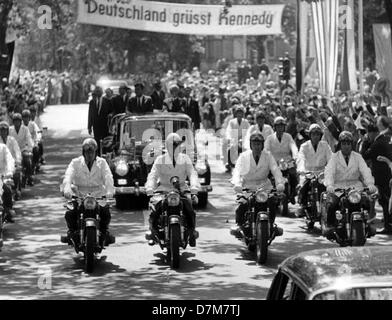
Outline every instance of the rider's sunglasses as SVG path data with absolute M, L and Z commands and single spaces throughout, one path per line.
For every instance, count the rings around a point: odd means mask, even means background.
M 342 140 L 341 145 L 352 145 L 352 142 L 350 141 L 343 141 Z

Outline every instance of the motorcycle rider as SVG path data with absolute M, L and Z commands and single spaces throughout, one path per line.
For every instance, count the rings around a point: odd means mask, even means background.
M 181 198 L 183 205 L 183 212 L 187 220 L 187 226 L 190 235 L 189 244 L 193 248 L 196 244 L 195 240 L 198 238 L 198 233 L 195 229 L 195 212 L 192 206 L 192 201 L 198 203 L 197 194 L 201 187 L 199 182 L 198 175 L 189 156 L 179 151 L 183 142 L 179 135 L 175 133 L 170 133 L 165 141 L 167 153 L 159 156 L 155 160 L 151 170 L 147 178 L 146 186 L 146 192 L 148 196 L 153 196 L 154 192 L 169 191 L 173 189 L 170 179 L 175 176 L 179 177 L 180 183 L 180 191 L 186 195 Z M 150 232 L 145 233 L 150 245 L 154 245 L 153 234 L 158 234 L 158 219 L 162 212 L 162 201 L 155 204 L 155 210 L 151 212 L 150 219 Z M 190 190 L 186 183 L 187 176 L 189 178 L 190 184 Z
M 264 136 L 259 132 L 255 132 L 250 137 L 250 146 L 251 150 L 246 151 L 240 155 L 234 168 L 231 182 L 234 186 L 234 190 L 237 194 L 242 193 L 244 188 L 254 192 L 261 187 L 268 191 L 270 191 L 273 187 L 271 182 L 268 177 L 270 171 L 273 175 L 276 182 L 276 188 L 279 193 L 283 193 L 285 188 L 284 184 L 285 182 L 281 172 L 275 160 L 269 151 L 264 149 Z M 240 234 L 241 227 L 244 222 L 244 216 L 247 209 L 248 208 L 246 203 L 240 203 L 236 210 L 236 219 L 237 227 L 232 227 L 232 232 L 235 234 Z M 275 219 L 275 212 L 278 201 L 274 196 L 267 201 L 269 201 L 268 205 L 270 210 L 271 226 L 271 230 L 275 230 L 277 235 L 281 235 L 283 231 L 279 228 L 273 228 Z
M 250 126 L 249 122 L 244 118 L 245 114 L 245 108 L 241 105 L 235 106 L 234 115 L 234 119 L 230 120 L 227 127 L 226 132 L 226 138 L 228 141 L 228 163 L 226 167 L 228 173 L 231 169 L 231 167 L 235 165 L 235 162 L 239 155 L 237 154 L 240 141 L 245 137 L 246 133 Z
M 304 216 L 304 208 L 307 203 L 307 197 L 310 186 L 310 181 L 305 179 L 304 173 L 309 172 L 318 172 L 323 171 L 331 158 L 332 154 L 329 144 L 325 141 L 321 141 L 323 134 L 322 128 L 317 124 L 312 124 L 309 128 L 309 132 L 310 140 L 301 145 L 297 160 L 297 171 L 300 175 L 298 198 L 298 202 L 301 204 L 301 208 L 298 210 L 297 217 L 301 217 Z M 320 185 L 320 194 L 325 191 L 324 185 Z
M 341 146 L 341 150 L 333 154 L 328 164 L 325 169 L 325 178 L 324 183 L 326 187 L 327 195 L 326 203 L 327 217 L 325 235 L 328 236 L 333 230 L 335 225 L 336 219 L 335 213 L 339 205 L 339 200 L 335 193 L 335 189 L 343 188 L 341 189 L 352 188 L 361 190 L 366 186 L 369 190 L 370 193 L 375 193 L 378 191 L 375 185 L 375 181 L 370 169 L 363 158 L 359 153 L 353 151 L 353 147 L 354 139 L 352 134 L 346 130 L 339 134 L 339 142 Z M 371 209 L 371 203 L 365 205 Z
M 114 183 L 112 174 L 109 166 L 105 160 L 97 156 L 98 145 L 94 139 L 88 138 L 82 143 L 82 156 L 73 159 L 66 170 L 63 182 L 63 190 L 65 199 L 71 199 L 74 194 L 79 192 L 84 195 L 89 194 L 95 197 L 99 197 L 106 196 L 106 198 L 113 198 L 114 192 Z M 99 206 L 100 223 L 99 227 L 101 234 L 100 243 L 108 245 L 114 243 L 115 239 L 108 231 L 111 216 L 109 208 Z M 68 229 L 67 235 L 69 240 L 71 237 L 75 242 L 79 242 L 78 225 L 78 215 L 81 208 L 75 208 L 74 210 L 70 210 L 65 213 L 65 218 Z
M 46 163 L 44 157 L 44 152 L 42 138 L 42 132 L 43 128 L 42 127 L 42 123 L 39 116 L 38 118 L 37 115 L 37 111 L 35 107 L 31 107 L 30 109 L 31 117 L 31 121 L 35 123 L 38 127 L 39 130 L 38 131 L 40 135 L 40 138 L 38 142 L 39 154 L 40 161 L 39 159 L 40 164 L 45 165 Z
M 16 201 L 20 199 L 21 193 L 20 178 L 19 176 L 21 168 L 22 160 L 22 155 L 18 144 L 14 137 L 9 136 L 9 124 L 5 121 L 0 122 L 0 138 L 1 136 L 0 142 L 6 145 L 11 153 L 12 156 L 15 162 L 16 171 L 13 176 L 16 191 L 15 198 Z
M 286 126 L 286 121 L 283 117 L 279 116 L 274 120 L 274 125 L 275 133 L 269 136 L 266 140 L 265 145 L 265 149 L 271 153 L 277 163 L 282 159 L 287 160 L 296 159 L 298 154 L 298 149 L 296 144 L 291 135 L 285 132 Z M 295 205 L 295 193 L 296 187 L 298 183 L 297 174 L 296 168 L 289 168 L 289 182 L 291 189 L 290 202 Z
M 13 158 L 7 146 L 1 143 L 0 146 L 0 175 L 2 187 L 0 189 L 0 194 L 2 198 L 4 210 L 5 218 L 8 222 L 13 223 L 14 221 L 12 217 L 12 209 L 13 205 L 12 198 L 12 191 L 8 185 L 3 181 L 6 179 L 12 178 L 15 170 L 15 163 Z
M 265 123 L 266 118 L 264 112 L 261 111 L 256 114 L 256 124 L 252 125 L 248 130 L 245 137 L 245 148 L 246 150 L 250 150 L 250 137 L 253 133 L 258 132 L 259 132 L 263 135 L 264 139 L 268 139 L 268 136 L 272 135 L 274 132 L 271 126 Z
M 33 170 L 34 170 L 36 166 L 38 170 L 39 168 L 39 160 L 40 156 L 39 151 L 39 144 L 42 138 L 39 127 L 37 125 L 34 121 L 31 121 L 31 112 L 27 109 L 22 112 L 22 118 L 24 126 L 25 126 L 29 129 L 33 142 L 34 146 L 33 147 L 33 157 L 32 161 L 33 165 Z
M 22 166 L 25 170 L 28 185 L 33 186 L 32 171 L 32 152 L 34 144 L 29 130 L 22 122 L 22 117 L 20 113 L 13 114 L 13 122 L 14 126 L 10 126 L 9 135 L 15 138 L 18 143 L 20 149 L 22 153 Z

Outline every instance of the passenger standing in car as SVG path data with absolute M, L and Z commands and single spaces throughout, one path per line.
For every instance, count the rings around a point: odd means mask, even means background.
M 136 83 L 135 86 L 135 92 L 136 96 L 129 99 L 126 109 L 128 113 L 134 113 L 141 114 L 146 113 L 153 112 L 153 106 L 151 97 L 143 95 L 144 87 L 145 86 L 141 83 Z

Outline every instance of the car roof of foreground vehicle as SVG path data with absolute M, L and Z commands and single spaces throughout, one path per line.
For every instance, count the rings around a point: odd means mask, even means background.
M 155 110 L 155 111 L 151 113 L 139 114 L 132 114 L 126 115 L 125 113 L 122 119 L 123 120 L 149 120 L 153 119 L 172 120 L 180 120 L 191 121 L 191 118 L 187 115 L 183 113 L 165 112 L 163 112 Z
M 375 246 L 373 247 L 354 247 L 323 249 L 304 252 L 287 258 L 279 267 L 279 269 L 294 279 L 305 289 L 309 292 L 332 290 L 362 286 L 366 284 L 373 287 L 379 284 L 387 284 L 392 288 L 392 247 L 388 246 Z

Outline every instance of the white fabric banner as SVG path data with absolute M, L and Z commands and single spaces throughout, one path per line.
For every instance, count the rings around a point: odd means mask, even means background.
M 392 48 L 391 33 L 391 29 L 389 24 L 373 24 L 373 28 L 375 44 L 376 58 L 376 68 L 380 74 L 381 78 L 389 79 L 390 83 L 392 83 L 392 63 L 391 65 L 392 57 Z
M 273 35 L 282 33 L 281 26 L 282 16 L 285 5 L 235 5 L 229 8 L 227 15 L 223 11 L 223 5 L 194 5 L 132 0 L 78 0 L 78 22 L 81 23 L 128 29 L 168 33 L 200 35 Z

